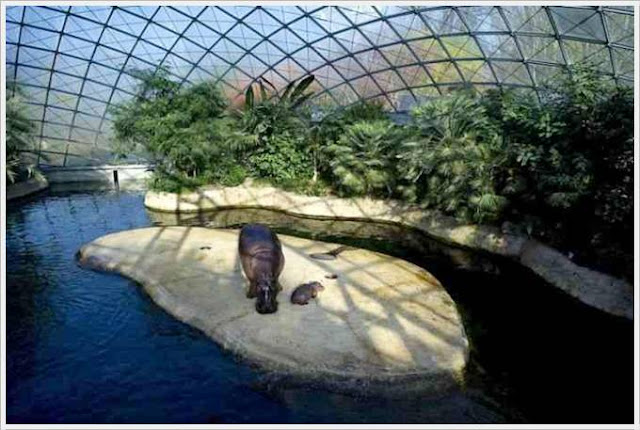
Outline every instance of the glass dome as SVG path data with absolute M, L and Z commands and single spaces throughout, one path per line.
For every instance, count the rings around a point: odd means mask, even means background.
M 136 88 L 135 69 L 167 68 L 174 79 L 185 85 L 214 78 L 231 100 L 257 78 L 264 77 L 280 89 L 288 82 L 311 73 L 316 76 L 314 103 L 347 105 L 362 99 L 380 99 L 390 112 L 405 112 L 422 100 L 445 93 L 453 87 L 471 85 L 478 88 L 515 87 L 534 92 L 569 65 L 587 61 L 620 84 L 633 85 L 633 7 L 614 6 L 559 7 L 553 6 L 489 6 L 467 7 L 445 6 L 280 6 L 276 7 L 224 6 L 114 6 L 12 6 L 6 8 L 6 81 L 17 81 L 24 89 L 31 118 L 35 120 L 38 150 L 48 153 L 47 164 L 67 166 L 104 163 L 110 156 L 110 107 L 131 97 Z

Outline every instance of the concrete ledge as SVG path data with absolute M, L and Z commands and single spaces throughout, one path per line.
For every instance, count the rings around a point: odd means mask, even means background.
M 65 183 L 88 182 L 101 182 L 114 183 L 114 172 L 117 172 L 118 180 L 121 183 L 139 181 L 143 181 L 151 176 L 148 165 L 103 165 L 99 166 L 84 166 L 62 167 L 50 167 L 43 169 L 52 184 Z
M 49 181 L 45 178 L 31 178 L 27 180 L 15 184 L 7 185 L 6 192 L 6 200 L 9 201 L 30 195 L 31 195 L 44 190 L 49 187 Z
M 237 187 L 215 188 L 205 188 L 191 193 L 169 193 L 148 191 L 145 197 L 145 206 L 149 209 L 166 212 L 193 213 L 228 208 L 263 208 L 281 211 L 295 215 L 317 218 L 386 222 L 415 228 L 443 242 L 491 253 L 518 261 L 551 284 L 561 289 L 584 303 L 614 315 L 633 319 L 633 286 L 623 280 L 576 265 L 558 251 L 527 238 L 503 233 L 497 227 L 478 225 L 464 225 L 456 220 L 433 211 L 426 211 L 416 206 L 390 200 L 377 200 L 366 198 L 341 198 L 334 196 L 303 196 L 270 187 L 258 187 L 245 184 Z
M 361 249 L 349 249 L 330 261 L 311 259 L 308 254 L 333 250 L 339 245 L 280 235 L 286 262 L 280 280 L 282 291 L 278 294 L 279 309 L 275 314 L 261 315 L 255 311 L 254 300 L 245 298 L 245 284 L 237 252 L 238 231 L 209 229 L 198 227 L 154 227 L 121 232 L 104 236 L 82 247 L 78 254 L 79 261 L 88 267 L 118 272 L 142 284 L 153 300 L 177 318 L 200 329 L 224 347 L 278 375 L 322 385 L 341 390 L 392 394 L 410 391 L 441 391 L 460 381 L 468 358 L 468 341 L 455 304 L 438 281 L 426 271 L 403 260 Z M 288 298 L 298 284 L 316 280 L 326 288 L 306 306 L 292 305 Z M 338 274 L 337 280 L 329 280 L 323 276 L 329 273 Z

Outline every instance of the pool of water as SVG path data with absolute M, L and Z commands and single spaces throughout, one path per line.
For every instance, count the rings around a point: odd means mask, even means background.
M 517 266 L 443 245 L 415 231 L 390 225 L 304 219 L 266 210 L 228 210 L 205 215 L 181 216 L 153 213 L 143 208 L 143 193 L 99 190 L 88 192 L 53 191 L 9 205 L 7 212 L 7 423 L 484 423 L 529 422 L 539 423 L 584 422 L 630 423 L 633 419 L 633 324 L 584 306 Z M 138 285 L 119 276 L 86 270 L 78 266 L 73 256 L 81 245 L 108 233 L 153 225 L 203 225 L 221 228 L 236 228 L 247 222 L 264 222 L 280 233 L 350 244 L 395 255 L 420 265 L 437 276 L 460 307 L 472 349 L 464 388 L 438 396 L 410 396 L 398 399 L 352 396 L 302 387 L 282 389 L 258 369 L 252 368 L 224 351 L 202 333 L 178 321 L 154 304 Z

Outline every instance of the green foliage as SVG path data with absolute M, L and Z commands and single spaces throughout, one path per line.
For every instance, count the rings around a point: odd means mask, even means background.
M 484 101 L 505 142 L 507 160 L 502 173 L 503 194 L 508 196 L 513 203 L 510 217 L 515 220 L 528 216 L 539 220 L 536 234 L 558 246 L 582 250 L 583 257 L 609 266 L 613 265 L 604 254 L 632 253 L 633 179 L 633 96 L 629 89 L 615 86 L 591 68 L 582 66 L 573 69 L 554 85 L 548 87 L 540 101 L 511 92 L 488 94 Z
M 27 152 L 32 152 L 33 140 L 32 134 L 34 127 L 33 123 L 26 114 L 22 90 L 14 83 L 7 83 L 6 102 L 6 176 L 8 183 L 14 183 L 18 180 L 37 175 L 37 171 L 33 165 L 25 164 L 20 155 Z
M 308 98 L 312 96 L 314 92 L 305 92 L 314 80 L 314 76 L 310 75 L 299 81 L 292 81 L 279 96 L 274 86 L 264 78 L 258 81 L 258 86 L 260 90 L 259 100 L 254 94 L 254 86 L 250 85 L 245 92 L 245 105 L 243 110 L 236 112 L 240 120 L 240 126 L 245 133 L 255 135 L 258 146 L 268 145 L 272 136 L 287 132 L 296 133 L 306 128 L 309 121 L 308 115 L 298 109 Z M 272 93 L 266 89 L 265 83 L 271 87 Z
M 175 192 L 190 191 L 206 185 L 215 184 L 223 186 L 236 186 L 242 184 L 248 176 L 248 172 L 241 166 L 232 162 L 222 160 L 215 166 L 218 168 L 205 171 L 204 174 L 196 177 L 191 177 L 179 174 L 176 175 L 158 168 L 154 172 L 148 183 L 149 188 L 156 191 Z
M 387 120 L 388 119 L 381 102 L 375 101 L 361 101 L 344 108 L 338 108 L 325 113 L 322 118 L 316 125 L 315 131 L 319 140 L 330 143 L 337 142 L 343 133 L 346 127 L 355 123 L 366 121 L 370 122 Z
M 330 159 L 330 166 L 338 188 L 343 193 L 349 195 L 391 195 L 395 183 L 394 156 L 397 146 L 401 139 L 401 134 L 397 127 L 388 121 L 379 121 L 370 122 L 366 121 L 357 122 L 346 127 L 343 136 L 335 143 L 329 145 L 326 151 Z
M 370 122 L 387 120 L 387 116 L 384 111 L 382 103 L 375 101 L 368 101 L 364 100 L 354 104 L 345 108 L 335 108 L 325 112 L 321 112 L 322 118 L 311 126 L 309 130 L 309 149 L 311 152 L 314 163 L 314 181 L 322 174 L 328 179 L 332 175 L 330 163 L 330 152 L 326 149 L 331 145 L 335 145 L 345 133 L 346 128 L 357 122 Z
M 259 97 L 255 97 L 253 86 L 249 86 L 245 92 L 245 105 L 243 110 L 238 113 L 241 132 L 247 137 L 253 139 L 255 143 L 245 155 L 247 168 L 252 176 L 268 179 L 274 183 L 279 184 L 298 180 L 304 181 L 313 176 L 313 160 L 309 152 L 308 144 L 310 118 L 308 113 L 300 107 L 314 92 L 306 92 L 315 78 L 312 74 L 298 81 L 293 81 L 279 95 L 271 83 L 265 79 L 258 81 Z M 267 90 L 266 84 L 272 89 Z
M 265 78 L 246 89 L 244 107 L 228 117 L 225 102 L 216 87 L 208 81 L 185 89 L 169 79 L 166 72 L 140 72 L 141 84 L 135 98 L 115 110 L 116 141 L 123 154 L 142 149 L 158 162 L 151 187 L 174 192 L 207 184 L 237 185 L 247 177 L 265 180 L 280 187 L 308 194 L 326 194 L 332 189 L 344 195 L 394 196 L 477 223 L 505 223 L 564 249 L 580 250 L 579 257 L 627 276 L 633 254 L 633 98 L 629 90 L 614 86 L 588 67 L 578 67 L 553 86 L 546 88 L 540 99 L 515 91 L 491 91 L 482 95 L 463 91 L 431 101 L 415 109 L 409 126 L 392 125 L 379 102 L 364 102 L 328 112 L 315 124 L 305 103 L 312 96 L 313 75 L 292 83 L 279 92 Z
M 278 184 L 291 181 L 302 180 L 302 181 L 310 179 L 313 175 L 311 155 L 305 149 L 306 140 L 304 134 L 294 135 L 289 132 L 281 132 L 270 137 L 266 145 L 259 146 L 252 151 L 247 158 L 249 171 L 252 176 L 271 180 L 274 184 Z
M 586 155 L 571 148 L 573 143 L 567 134 L 567 124 L 562 112 L 564 107 L 540 103 L 532 98 L 510 92 L 502 94 L 491 94 L 487 100 L 488 111 L 492 112 L 504 138 L 508 169 L 503 180 L 506 188 L 502 191 L 518 202 L 521 210 L 528 213 L 531 209 L 566 210 L 575 206 L 581 198 L 587 195 L 592 181 L 592 167 Z M 524 184 L 516 189 L 511 185 L 515 182 Z
M 216 86 L 210 82 L 203 82 L 182 90 L 177 83 L 170 80 L 167 71 L 161 69 L 156 72 L 146 71 L 136 71 L 136 75 L 141 81 L 135 97 L 130 101 L 114 108 L 114 127 L 117 144 L 116 149 L 123 155 L 139 152 L 149 154 L 157 165 L 156 175 L 160 176 L 160 184 L 180 178 L 192 178 L 191 182 L 185 179 L 184 184 L 199 183 L 207 179 L 218 182 L 224 178 L 233 165 L 240 147 L 252 144 L 251 140 L 239 134 L 232 119 L 225 117 L 226 102 Z
M 403 175 L 408 184 L 398 188 L 405 198 L 419 202 L 428 207 L 436 208 L 463 219 L 481 222 L 497 220 L 509 201 L 497 193 L 495 184 L 497 172 L 503 162 L 501 142 L 482 105 L 476 97 L 465 93 L 459 93 L 435 100 L 418 108 L 413 111 L 413 123 L 419 133 L 416 139 L 402 144 L 398 157 L 403 168 Z

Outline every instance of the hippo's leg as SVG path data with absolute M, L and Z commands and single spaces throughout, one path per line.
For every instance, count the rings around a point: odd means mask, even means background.
M 247 298 L 253 298 L 257 297 L 256 285 L 254 282 L 250 282 L 249 285 L 246 295 Z

